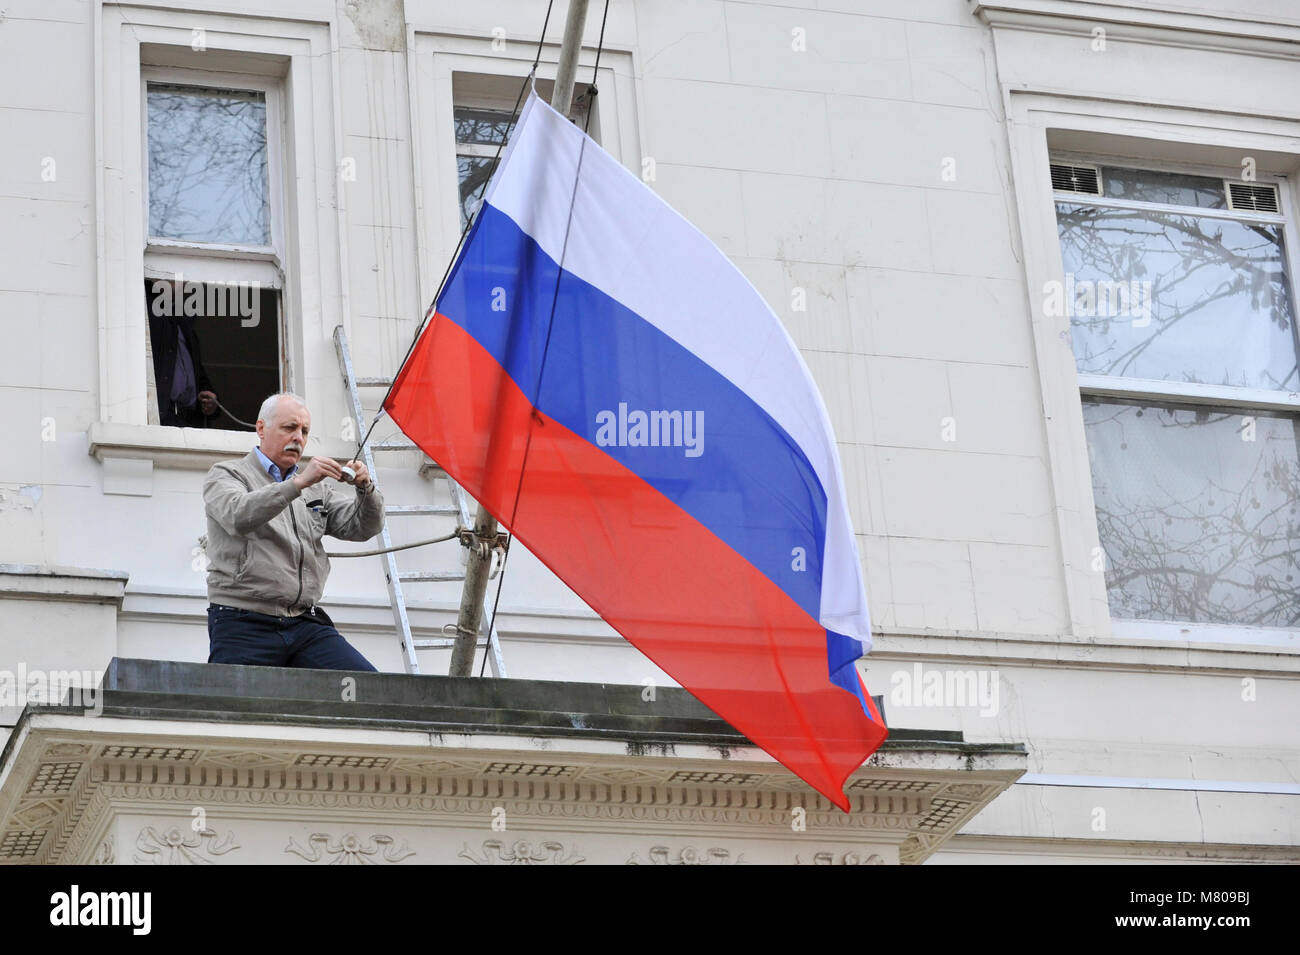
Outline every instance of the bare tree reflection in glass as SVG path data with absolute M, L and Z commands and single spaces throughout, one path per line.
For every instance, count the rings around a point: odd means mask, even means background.
M 1300 443 L 1295 419 L 1280 415 L 1085 398 L 1084 407 L 1101 543 L 1106 555 L 1106 577 L 1111 613 L 1120 618 L 1158 619 L 1253 626 L 1291 627 L 1300 623 L 1300 514 Z
M 265 95 L 259 92 L 228 91 L 150 84 L 147 95 L 148 121 L 149 227 L 150 236 L 208 243 L 261 246 L 271 244 L 268 194 L 267 135 Z
M 1077 366 L 1084 373 L 1269 389 L 1293 389 L 1299 386 L 1293 307 L 1286 280 L 1281 226 L 1142 209 L 1110 208 L 1059 203 L 1058 222 L 1064 268 L 1075 284 L 1121 281 L 1150 282 L 1150 323 L 1135 322 L 1133 315 L 1111 315 L 1105 308 L 1075 309 L 1071 323 Z

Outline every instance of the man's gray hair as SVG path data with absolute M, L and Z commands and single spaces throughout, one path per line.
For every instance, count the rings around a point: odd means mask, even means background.
M 270 423 L 276 407 L 281 399 L 286 398 L 292 399 L 305 407 L 306 403 L 304 399 L 296 394 L 288 392 L 280 392 L 272 395 L 266 398 L 259 409 L 258 416 L 258 420 L 262 420 Z

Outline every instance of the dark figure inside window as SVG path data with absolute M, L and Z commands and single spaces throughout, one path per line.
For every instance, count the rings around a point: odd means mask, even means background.
M 218 413 L 217 398 L 202 362 L 199 341 L 192 316 L 171 317 L 149 315 L 155 379 L 159 408 L 159 421 L 162 425 L 205 428 L 214 426 L 212 420 Z

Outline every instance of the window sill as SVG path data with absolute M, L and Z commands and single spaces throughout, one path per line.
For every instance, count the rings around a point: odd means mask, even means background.
M 257 444 L 257 437 L 253 432 L 187 428 L 153 425 L 134 425 L 106 422 L 92 422 L 88 432 L 89 453 L 102 463 L 107 459 L 148 460 L 156 467 L 205 471 L 217 462 L 245 455 Z M 355 451 L 355 445 L 338 439 L 323 439 L 312 436 L 307 459 L 316 454 L 345 459 L 350 458 Z
M 1183 643 L 1190 646 L 1256 650 L 1263 649 L 1295 652 L 1300 651 L 1300 635 L 1297 631 L 1281 628 L 1219 625 L 1201 623 L 1114 618 L 1111 623 L 1114 637 L 1137 643 L 1153 641 Z

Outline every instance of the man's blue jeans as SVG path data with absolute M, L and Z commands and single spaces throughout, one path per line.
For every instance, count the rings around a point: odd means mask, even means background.
M 208 609 L 208 626 L 210 641 L 209 663 L 218 663 L 378 672 L 339 632 L 323 610 L 317 607 L 310 613 L 295 617 L 277 617 L 243 609 L 211 604 Z

